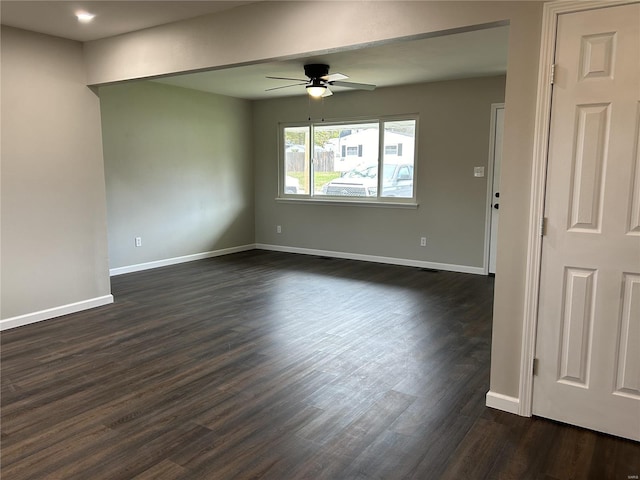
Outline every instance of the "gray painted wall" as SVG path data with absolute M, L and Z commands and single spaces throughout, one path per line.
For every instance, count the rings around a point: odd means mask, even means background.
M 474 177 L 474 166 L 487 166 L 490 131 L 491 104 L 504 101 L 505 76 L 501 76 L 378 89 L 372 92 L 352 92 L 336 94 L 328 99 L 311 103 L 304 97 L 256 101 L 254 107 L 254 138 L 256 173 L 256 243 L 323 250 L 483 268 L 487 196 L 487 177 Z M 313 118 L 338 119 L 415 113 L 419 114 L 419 131 L 416 163 L 417 209 L 381 208 L 368 206 L 338 205 L 297 204 L 276 202 L 277 190 L 278 154 L 277 134 L 279 122 L 305 121 L 309 116 Z M 420 236 L 427 236 L 427 247 L 419 247 Z M 276 225 L 282 225 L 282 234 L 276 234 Z
M 81 43 L 69 41 L 3 26 L 1 39 L 2 71 L 1 75 L 2 117 L 1 146 L 2 166 L 1 189 L 1 217 L 2 223 L 1 246 L 1 318 L 6 319 L 110 295 L 107 253 L 105 191 L 98 98 L 86 85 Z
M 209 16 L 88 43 L 83 46 L 89 84 L 98 84 L 155 75 L 286 57 L 307 58 L 313 50 L 346 48 L 415 35 L 429 34 L 491 22 L 509 22 L 508 72 L 505 93 L 505 123 L 501 191 L 501 217 L 494 310 L 491 379 L 491 392 L 518 397 L 529 223 L 530 187 L 542 8 L 543 2 L 497 1 L 444 2 L 420 1 L 341 2 L 342 22 L 329 22 L 322 38 L 307 35 L 308 19 L 327 14 L 326 2 L 304 2 L 259 2 L 239 7 L 219 16 Z M 3 276 L 3 298 L 7 297 L 5 282 L 12 282 L 23 297 L 12 302 L 17 308 L 11 311 L 34 311 L 41 304 L 64 304 L 68 299 L 86 296 L 84 289 L 103 291 L 107 289 L 106 266 L 106 236 L 93 235 L 92 252 L 72 265 L 81 273 L 65 284 L 69 274 L 47 274 L 47 281 L 40 282 L 37 274 L 27 271 L 31 264 L 51 266 L 54 271 L 70 264 L 58 259 L 58 250 L 43 240 L 51 231 L 73 245 L 74 228 L 82 232 L 100 223 L 107 202 L 104 198 L 99 206 L 94 203 L 102 188 L 92 178 L 98 173 L 91 169 L 88 181 L 76 192 L 62 194 L 84 204 L 82 208 L 95 206 L 95 214 L 80 227 L 76 223 L 68 232 L 60 226 L 68 214 L 65 206 L 47 202 L 39 191 L 33 195 L 38 199 L 35 205 L 15 187 L 13 204 L 5 207 L 5 176 L 21 181 L 3 164 L 2 180 Z M 66 102 L 62 110 L 80 105 L 90 118 L 77 112 L 82 122 L 65 122 L 65 114 L 37 105 L 33 107 L 60 125 L 54 127 L 57 149 L 76 151 L 79 143 L 98 153 L 101 147 L 98 133 L 78 142 L 76 132 L 97 130 L 97 115 L 90 115 L 98 101 L 87 101 L 83 93 L 73 93 L 73 102 Z M 44 44 L 61 45 L 58 40 L 48 37 L 42 42 L 21 41 L 20 46 L 30 50 L 27 58 L 35 59 L 34 66 L 19 66 L 32 72 L 38 67 L 66 78 L 78 68 L 57 68 L 59 52 L 53 52 Z M 2 80 L 3 162 L 5 155 L 5 129 L 26 129 L 20 116 L 12 117 L 6 115 L 5 74 L 12 61 L 7 59 L 3 37 Z M 48 94 L 41 97 L 14 83 L 26 105 L 35 97 L 46 104 L 59 93 L 52 85 L 34 80 Z M 9 250 L 5 249 L 5 230 L 21 222 L 32 222 L 10 234 L 13 244 Z M 41 228 L 42 237 L 21 236 L 32 232 L 40 219 L 52 224 L 51 229 Z M 27 183 L 37 189 L 45 186 L 43 181 L 28 178 Z M 40 142 L 39 135 L 33 134 L 20 147 Z M 25 176 L 38 175 L 37 169 L 19 168 Z M 62 81 L 59 95 L 66 96 L 67 89 Z M 8 250 L 15 259 L 5 265 Z M 80 92 L 80 77 L 73 76 Z M 92 152 L 88 161 L 93 166 L 95 156 Z M 56 284 L 47 284 L 55 276 Z
M 251 151 L 251 102 L 150 82 L 137 82 L 100 88 L 100 97 L 107 192 L 110 268 L 116 268 L 212 251 L 254 243 L 253 174 Z M 134 238 L 142 237 L 142 246 L 136 248 Z

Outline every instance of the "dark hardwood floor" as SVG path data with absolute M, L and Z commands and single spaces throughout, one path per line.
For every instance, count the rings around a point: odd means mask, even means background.
M 112 278 L 116 304 L 2 332 L 1 469 L 2 479 L 314 479 L 636 479 L 640 469 L 640 444 L 536 418 L 523 418 L 484 407 L 489 378 L 493 279 L 488 277 L 270 252 L 253 251 Z

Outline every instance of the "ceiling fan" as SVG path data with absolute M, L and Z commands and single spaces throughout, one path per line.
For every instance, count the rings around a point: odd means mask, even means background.
M 266 89 L 268 91 L 304 85 L 309 95 L 313 97 L 326 97 L 333 94 L 328 86 L 335 86 L 359 89 L 368 90 L 374 90 L 377 86 L 370 84 L 348 82 L 342 81 L 349 78 L 349 77 L 340 73 L 336 73 L 329 75 L 329 65 L 323 64 L 308 64 L 304 66 L 304 72 L 308 79 L 299 79 L 295 78 L 266 76 L 266 78 L 280 80 L 286 80 L 295 81 L 299 83 Z

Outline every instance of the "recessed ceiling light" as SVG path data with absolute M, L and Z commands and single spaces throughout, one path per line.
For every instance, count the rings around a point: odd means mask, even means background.
M 78 11 L 80 12 L 76 12 L 76 16 L 79 22 L 86 23 L 91 22 L 95 16 L 96 15 L 85 11 Z

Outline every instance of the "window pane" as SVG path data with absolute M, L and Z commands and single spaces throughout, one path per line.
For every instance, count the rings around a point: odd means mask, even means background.
M 385 155 L 398 155 L 398 145 L 385 145 Z
M 390 121 L 384 123 L 384 146 L 383 169 L 383 186 L 382 197 L 389 197 L 412 198 L 414 194 L 414 181 L 413 177 L 414 167 L 415 133 L 416 120 L 404 120 L 402 121 Z
M 285 173 L 284 190 L 284 194 L 307 194 L 309 190 L 311 172 L 310 171 L 309 155 L 310 135 L 310 128 L 306 126 L 302 127 L 288 127 L 284 128 L 284 154 L 285 164 L 284 169 Z
M 368 197 L 377 195 L 377 182 L 379 131 L 378 123 L 361 123 L 345 125 L 322 125 L 314 127 L 314 195 L 346 196 L 353 197 Z

